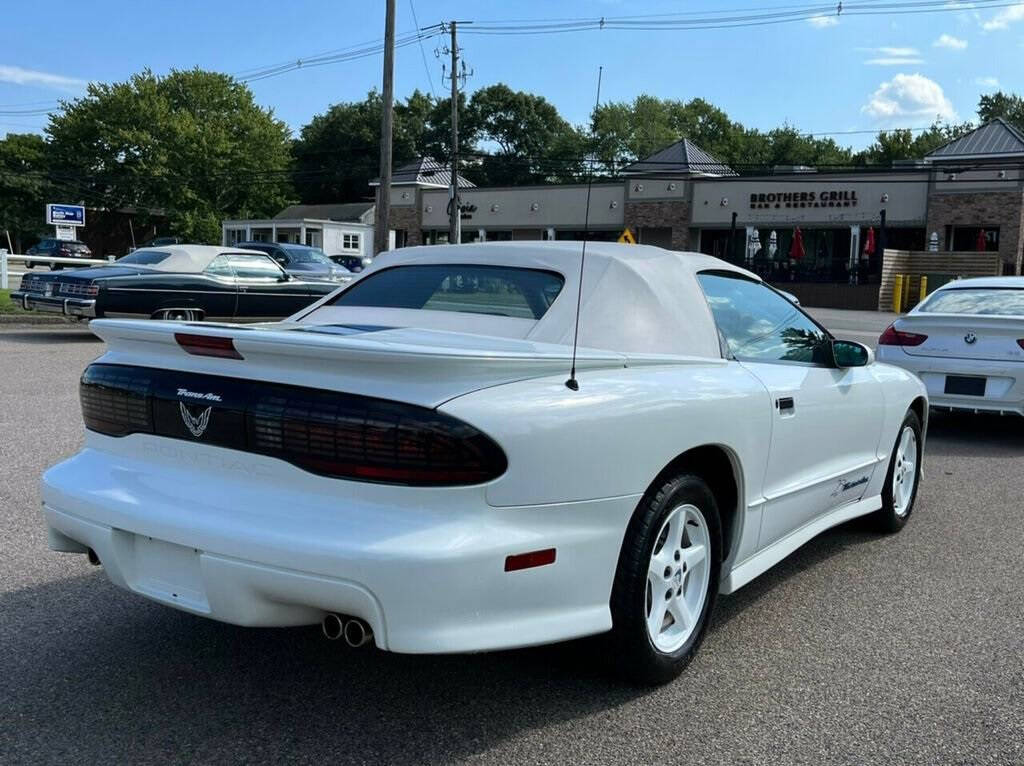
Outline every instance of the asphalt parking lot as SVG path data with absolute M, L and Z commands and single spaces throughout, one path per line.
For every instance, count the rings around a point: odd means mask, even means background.
M 881 538 L 855 522 L 825 533 L 735 595 L 722 598 L 702 651 L 680 680 L 656 690 L 631 689 L 602 674 L 600 648 L 587 643 L 475 656 L 423 657 L 344 649 L 323 640 L 318 629 L 256 630 L 223 625 L 162 607 L 117 589 L 83 557 L 48 552 L 39 509 L 38 477 L 43 469 L 76 450 L 82 440 L 76 381 L 84 365 L 102 352 L 102 345 L 84 327 L 11 328 L 0 328 L 0 540 L 0 763 L 18 763 L 441 763 L 514 764 L 525 763 L 1024 764 L 1024 547 L 1024 421 L 986 417 L 933 416 L 925 460 L 926 475 L 913 518 L 902 534 Z M 839 336 L 868 341 L 886 322 L 885 316 L 820 312 Z

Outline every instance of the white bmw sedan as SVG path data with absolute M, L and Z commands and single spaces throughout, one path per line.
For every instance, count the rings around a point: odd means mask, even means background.
M 835 340 L 810 316 L 750 273 L 708 256 L 641 246 L 590 243 L 583 267 L 579 242 L 524 242 L 414 248 L 395 251 L 334 293 L 281 324 L 246 325 L 98 320 L 89 326 L 107 342 L 107 352 L 85 370 L 80 384 L 86 447 L 43 475 L 43 499 L 51 549 L 86 554 L 119 586 L 169 606 L 238 625 L 285 626 L 321 623 L 328 637 L 408 653 L 465 652 L 520 647 L 606 633 L 615 663 L 632 679 L 662 683 L 678 674 L 699 647 L 718 594 L 734 592 L 823 530 L 865 514 L 883 531 L 898 531 L 911 515 L 920 475 L 929 399 L 919 379 L 901 369 L 875 362 L 867 347 Z M 571 376 L 578 304 L 578 344 Z
M 907 314 L 894 322 L 879 338 L 878 355 L 880 359 L 911 371 L 923 381 L 928 390 L 931 406 L 942 409 L 1024 415 L 1024 277 L 995 277 L 957 280 L 942 286 Z

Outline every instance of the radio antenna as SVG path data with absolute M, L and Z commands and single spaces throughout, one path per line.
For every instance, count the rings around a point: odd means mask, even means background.
M 596 147 L 593 142 L 596 136 L 593 128 L 597 110 L 599 108 L 603 66 L 599 66 L 597 89 L 595 104 L 595 116 L 592 120 L 591 140 L 592 140 L 590 157 L 588 159 L 587 186 L 584 229 L 581 253 L 581 261 L 578 288 L 570 375 L 565 384 L 568 389 L 575 391 L 579 391 L 579 384 L 576 378 L 576 361 L 583 280 L 586 250 L 589 233 L 589 215 L 594 165 L 594 151 Z

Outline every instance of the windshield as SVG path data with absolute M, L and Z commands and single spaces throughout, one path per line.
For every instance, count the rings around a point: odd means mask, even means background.
M 561 291 L 564 281 L 561 275 L 551 272 L 533 269 L 465 264 L 446 265 L 413 265 L 388 268 L 366 276 L 332 299 L 328 305 L 413 309 L 474 313 L 539 320 Z
M 1010 288 L 954 288 L 937 291 L 917 310 L 923 313 L 946 313 L 980 315 L 1024 315 L 1024 289 Z
M 293 263 L 304 263 L 308 264 L 312 263 L 334 267 L 338 267 L 325 254 L 322 250 L 315 248 L 299 246 L 295 246 L 285 248 L 290 258 Z

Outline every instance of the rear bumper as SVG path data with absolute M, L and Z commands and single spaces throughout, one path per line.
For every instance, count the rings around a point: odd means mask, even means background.
M 92 318 L 96 318 L 96 299 L 48 297 L 39 294 L 20 291 L 11 292 L 11 300 L 15 302 L 25 310 L 33 310 L 70 316 Z
M 379 486 L 319 478 L 276 460 L 210 447 L 139 435 L 119 439 L 88 434 L 89 447 L 43 475 L 43 501 L 47 525 L 65 537 L 94 549 L 113 583 L 164 604 L 230 623 L 253 626 L 286 626 L 318 623 L 327 611 L 360 617 L 371 625 L 379 648 L 412 653 L 480 651 L 541 644 L 602 632 L 612 627 L 608 603 L 623 533 L 638 498 L 628 497 L 561 504 L 497 509 L 486 504 L 482 487 L 435 490 Z M 555 564 L 511 573 L 503 571 L 505 556 L 552 547 L 558 551 Z
M 901 367 L 917 375 L 922 381 L 927 389 L 930 406 L 934 409 L 1024 415 L 1024 363 L 1004 363 L 953 358 L 918 356 L 906 353 L 901 347 L 881 346 L 876 357 L 881 361 Z M 946 375 L 974 377 L 984 377 L 986 381 L 985 396 L 958 395 L 945 393 Z

